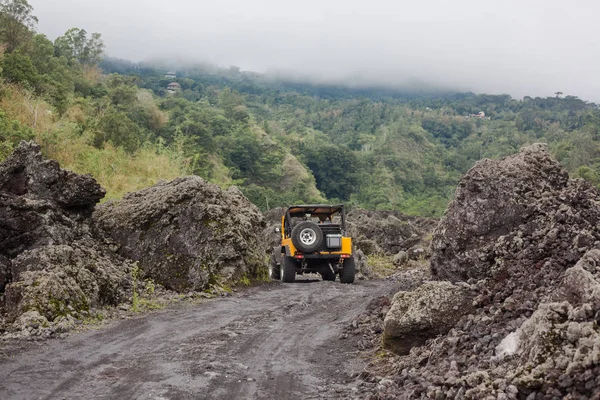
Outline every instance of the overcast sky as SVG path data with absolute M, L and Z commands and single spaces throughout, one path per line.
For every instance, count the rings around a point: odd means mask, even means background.
M 497 0 L 441 0 L 437 1 L 417 0 L 306 0 L 302 1 L 268 0 L 30 0 L 40 21 L 38 30 L 53 39 L 73 26 L 102 34 L 109 55 L 136 61 L 163 56 L 212 62 L 222 66 L 236 65 L 243 69 L 261 72 L 278 70 L 327 81 L 347 80 L 352 83 L 371 82 L 386 85 L 417 81 L 481 93 L 508 93 L 518 98 L 525 95 L 547 96 L 559 91 L 600 103 L 600 30 L 600 1 L 596 0 Z

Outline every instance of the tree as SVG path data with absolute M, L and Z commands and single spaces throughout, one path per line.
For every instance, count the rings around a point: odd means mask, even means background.
M 328 144 L 306 148 L 304 154 L 308 166 L 312 171 L 316 181 L 317 188 L 329 198 L 334 198 L 344 200 L 348 200 L 351 194 L 357 190 L 358 181 L 357 177 L 357 173 L 359 169 L 359 163 L 355 153 L 344 146 L 337 146 Z
M 138 88 L 135 84 L 135 77 L 129 77 L 116 74 L 111 74 L 107 79 L 106 83 L 109 90 L 109 94 L 112 104 L 122 109 L 131 109 L 137 100 L 137 96 Z
M 89 39 L 85 30 L 77 28 L 71 28 L 62 36 L 56 39 L 54 44 L 57 57 L 63 56 L 70 60 L 75 60 L 83 66 L 92 66 L 99 63 L 105 46 L 99 33 L 93 33 Z
M 10 54 L 5 55 L 3 61 L 3 69 L 2 73 L 8 82 L 23 84 L 33 89 L 36 88 L 39 80 L 39 76 L 30 58 L 24 55 L 18 50 Z
M 0 40 L 6 44 L 8 53 L 12 52 L 22 44 L 30 39 L 37 23 L 38 19 L 32 14 L 33 8 L 26 0 L 0 0 Z
M 128 117 L 126 113 L 111 109 L 104 114 L 99 124 L 94 140 L 94 145 L 99 148 L 103 146 L 105 142 L 112 142 L 115 146 L 124 148 L 127 152 L 132 153 L 138 149 L 142 140 L 140 128 Z

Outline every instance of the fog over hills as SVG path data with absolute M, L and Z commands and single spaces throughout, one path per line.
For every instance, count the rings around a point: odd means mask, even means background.
M 36 15 L 40 18 L 39 30 L 53 39 L 75 26 L 103 34 L 109 55 L 137 61 L 156 57 L 206 61 L 225 66 L 236 65 L 245 70 L 308 77 L 318 82 L 395 85 L 418 81 L 434 86 L 479 92 L 508 93 L 514 96 L 548 96 L 558 91 L 593 101 L 600 101 L 600 81 L 596 77 L 596 67 L 600 58 L 600 48 L 594 44 L 596 16 L 600 13 L 600 2 L 583 0 L 568 4 L 554 0 L 486 2 L 467 0 L 454 1 L 320 1 L 312 0 L 293 4 L 273 0 L 204 2 L 188 0 L 130 0 L 125 2 L 116 0 L 32 0 Z

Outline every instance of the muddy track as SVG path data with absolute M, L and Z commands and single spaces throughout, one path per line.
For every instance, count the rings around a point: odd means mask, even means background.
M 117 322 L 102 330 L 77 334 L 61 340 L 52 340 L 10 359 L 0 361 L 0 399 L 312 399 L 345 399 L 353 397 L 350 375 L 363 367 L 352 337 L 343 339 L 342 332 L 344 325 L 361 312 L 372 298 L 393 292 L 395 284 L 389 281 L 362 281 L 352 285 L 343 285 L 338 282 L 306 281 L 293 284 L 272 284 L 250 289 L 230 298 L 219 299 L 199 305 L 173 308 L 136 319 Z

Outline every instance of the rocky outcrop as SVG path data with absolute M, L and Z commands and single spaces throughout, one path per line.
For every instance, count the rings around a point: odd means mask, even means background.
M 68 315 L 78 316 L 91 308 L 106 304 L 116 304 L 126 297 L 126 277 L 129 265 L 111 252 L 107 246 L 93 235 L 93 230 L 89 223 L 89 218 L 95 206 L 104 195 L 104 191 L 93 178 L 76 174 L 60 169 L 57 163 L 43 158 L 39 146 L 32 142 L 21 142 L 13 154 L 0 164 L 0 290 L 4 302 L 0 305 L 8 322 L 19 320 L 20 315 L 36 313 L 52 323 L 56 318 Z
M 352 209 L 347 216 L 349 234 L 354 238 L 355 245 L 367 255 L 376 254 L 394 255 L 401 251 L 407 251 L 414 247 L 428 248 L 431 238 L 431 234 L 437 223 L 436 219 L 409 216 L 396 211 L 370 211 L 362 209 Z
M 468 285 L 455 285 L 449 282 L 427 282 L 414 291 L 407 292 L 403 291 L 396 293 L 392 301 L 391 307 L 385 318 L 384 323 L 383 343 L 385 348 L 389 348 L 398 354 L 408 354 L 411 348 L 422 345 L 430 338 L 447 333 L 459 320 L 464 315 L 469 314 L 472 310 L 472 304 L 473 294 Z
M 88 226 L 81 223 L 103 196 L 105 192 L 91 176 L 84 176 L 60 169 L 55 161 L 43 159 L 39 146 L 32 142 L 21 142 L 12 155 L 0 164 L 0 254 L 11 259 L 25 250 L 52 244 L 66 244 L 89 234 Z
M 232 187 L 226 191 L 198 177 L 191 176 L 160 183 L 152 187 L 128 194 L 120 201 L 107 203 L 97 208 L 94 217 L 98 225 L 118 246 L 117 252 L 124 257 L 138 262 L 146 275 L 167 288 L 175 290 L 201 290 L 222 279 L 231 282 L 244 277 L 253 278 L 265 273 L 266 250 L 261 235 L 266 225 L 263 217 L 259 210 L 243 196 L 239 189 Z
M 46 201 L 62 210 L 81 213 L 86 212 L 91 212 L 96 204 L 105 196 L 105 190 L 89 175 L 79 175 L 69 171 L 61 169 L 57 161 L 44 159 L 42 155 L 40 146 L 32 142 L 21 142 L 11 155 L 0 164 L 0 191 L 5 197 L 20 198 L 29 200 Z
M 6 289 L 6 304 L 9 320 L 13 320 L 25 312 L 35 311 L 50 321 L 58 317 L 70 314 L 76 316 L 91 309 L 104 305 L 114 305 L 126 300 L 131 284 L 129 275 L 130 265 L 120 259 L 111 252 L 88 239 L 67 245 L 51 245 L 23 252 L 12 261 L 12 282 Z
M 600 228 L 597 223 L 600 213 L 600 202 L 595 189 L 582 180 L 569 180 L 567 172 L 548 153 L 545 144 L 536 144 L 523 149 L 517 154 L 501 160 L 481 160 L 460 181 L 454 200 L 449 206 L 433 235 L 431 266 L 434 277 L 455 281 L 493 277 L 499 280 L 514 279 L 516 274 L 531 277 L 538 275 L 546 276 L 548 270 L 564 271 L 568 266 L 574 265 L 581 256 L 594 245 L 600 244 Z
M 373 278 L 373 270 L 368 261 L 368 258 L 361 249 L 357 249 L 354 253 L 356 272 L 361 278 Z
M 570 398 L 598 398 L 600 394 L 600 346 L 600 243 L 599 239 L 600 197 L 595 189 L 581 180 L 569 180 L 566 172 L 549 155 L 543 144 L 523 148 L 520 153 L 498 161 L 484 160 L 476 164 L 461 181 L 454 200 L 434 233 L 432 244 L 431 272 L 437 280 L 466 281 L 475 292 L 470 311 L 455 322 L 447 333 L 411 349 L 409 354 L 395 360 L 393 384 L 378 388 L 377 399 L 410 396 L 426 398 L 510 398 L 535 399 Z
M 265 266 L 265 253 L 258 234 L 264 227 L 263 217 L 235 187 L 225 191 L 196 177 L 183 178 L 131 194 L 120 202 L 105 205 L 96 213 L 97 221 L 91 216 L 104 191 L 92 177 L 79 175 L 60 169 L 57 162 L 43 159 L 39 145 L 22 142 L 10 157 L 0 164 L 0 330 L 22 330 L 42 336 L 41 327 L 52 325 L 51 333 L 66 330 L 75 325 L 77 319 L 88 318 L 97 307 L 131 301 L 134 260 L 139 261 L 149 277 L 175 290 L 202 289 L 223 279 L 229 284 L 244 276 L 251 277 L 260 274 Z

